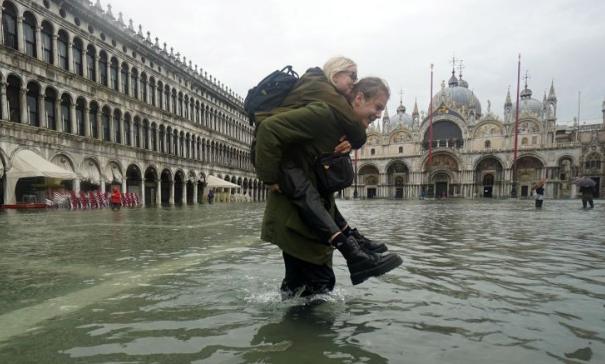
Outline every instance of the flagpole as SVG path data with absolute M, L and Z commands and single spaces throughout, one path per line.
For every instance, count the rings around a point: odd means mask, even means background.
M 432 165 L 432 155 L 433 133 L 433 126 L 432 124 L 433 112 L 433 65 L 432 63 L 430 66 L 431 73 L 430 71 L 430 92 L 429 115 L 429 148 L 428 165 Z
M 358 156 L 358 152 L 357 148 L 354 152 L 354 178 L 355 176 L 354 183 L 354 188 L 353 197 L 355 200 L 358 196 L 357 183 L 357 177 L 358 179 L 357 172 L 357 162 Z
M 511 192 L 511 197 L 516 199 L 517 195 L 517 165 L 518 143 L 519 116 L 520 91 L 520 65 L 521 53 L 518 56 L 518 75 L 517 84 L 516 107 L 515 119 L 514 138 L 514 146 L 513 169 L 513 180 Z

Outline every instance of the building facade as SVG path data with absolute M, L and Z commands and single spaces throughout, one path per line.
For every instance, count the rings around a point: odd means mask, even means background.
M 432 131 L 428 112 L 419 113 L 417 103 L 410 115 L 401 101 L 393 118 L 386 111 L 381 123 L 375 123 L 369 130 L 367 144 L 355 154 L 356 181 L 353 186 L 344 192 L 345 197 L 358 196 L 364 198 L 405 198 L 440 197 L 486 198 L 529 197 L 533 183 L 546 177 L 546 198 L 570 198 L 578 195 L 573 181 L 577 176 L 586 175 L 596 181 L 596 196 L 603 193 L 605 182 L 605 100 L 603 104 L 603 122 L 590 125 L 563 126 L 557 124 L 557 100 L 554 83 L 541 101 L 534 98 L 526 82 L 520 94 L 519 110 L 518 151 L 516 168 L 513 168 L 515 135 L 516 106 L 507 92 L 502 118 L 492 112 L 490 100 L 485 112 L 476 95 L 469 89 L 468 82 L 453 71 L 448 83 L 442 82 L 441 88 L 432 99 Z
M 0 196 L 0 205 L 21 202 L 28 193 L 55 186 L 76 192 L 96 190 L 104 192 L 113 184 L 121 184 L 122 191 L 136 192 L 145 205 L 199 203 L 211 187 L 209 175 L 239 185 L 231 191 L 253 200 L 264 200 L 264 187 L 256 177 L 248 154 L 253 132 L 243 110 L 241 98 L 220 82 L 171 49 L 133 25 L 132 20 L 126 25 L 121 13 L 116 18 L 109 5 L 105 11 L 98 0 L 94 3 L 84 0 L 53 1 L 47 0 L 8 0 L 2 2 L 2 25 L 0 29 Z M 25 156 L 24 150 L 32 151 L 39 157 L 75 174 L 78 178 L 68 181 L 58 181 L 48 177 L 42 182 L 39 177 L 11 180 L 17 158 Z

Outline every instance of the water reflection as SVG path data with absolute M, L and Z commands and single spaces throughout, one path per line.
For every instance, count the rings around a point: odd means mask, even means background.
M 336 253 L 334 264 L 338 287 L 325 304 L 312 306 L 297 301 L 281 302 L 278 289 L 284 272 L 279 249 L 258 239 L 263 206 L 254 204 L 187 207 L 168 209 L 123 209 L 119 211 L 64 211 L 0 214 L 0 363 L 282 363 L 362 363 L 406 362 L 419 363 L 600 363 L 605 362 L 605 241 L 602 231 L 605 209 L 582 211 L 576 201 L 547 201 L 542 211 L 535 211 L 531 201 L 448 201 L 343 201 L 338 203 L 350 222 L 368 236 L 383 241 L 404 258 L 404 266 L 382 277 L 351 287 L 344 259 Z

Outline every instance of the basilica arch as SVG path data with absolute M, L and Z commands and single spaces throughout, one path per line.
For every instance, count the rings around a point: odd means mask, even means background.
M 383 196 L 379 195 L 380 175 L 378 168 L 375 165 L 369 164 L 361 167 L 358 172 L 359 196 L 363 198 L 367 198 L 370 199 Z
M 476 187 L 475 194 L 477 196 L 487 198 L 497 198 L 506 195 L 504 180 L 505 180 L 503 163 L 498 157 L 491 155 L 487 156 L 483 157 L 476 162 L 474 170 L 474 178 Z
M 560 183 L 557 190 L 555 191 L 554 196 L 558 198 L 568 198 L 573 197 L 574 193 L 573 194 L 574 189 L 573 180 L 577 175 L 577 166 L 573 162 L 573 157 L 567 155 L 560 157 L 557 164 L 558 168 L 557 173 L 553 177 L 559 179 Z
M 399 160 L 393 161 L 387 166 L 386 171 L 388 194 L 388 198 L 394 198 L 398 199 L 409 198 L 411 191 L 408 190 L 408 186 L 410 177 L 410 171 L 407 165 L 403 161 Z
M 545 176 L 545 163 L 537 155 L 525 155 L 518 158 L 516 165 L 517 181 L 519 188 L 518 190 L 521 197 L 529 197 L 531 193 L 531 189 L 532 185 Z
M 145 171 L 144 178 L 144 187 L 145 205 L 150 206 L 157 206 L 159 202 L 158 196 L 158 192 L 160 189 L 158 176 L 157 169 L 153 166 L 148 166 Z
M 422 188 L 423 194 L 428 197 L 443 198 L 460 195 L 461 191 L 460 177 L 459 174 L 461 164 L 457 157 L 452 153 L 448 152 L 439 152 L 433 154 L 430 164 L 428 157 L 424 160 L 423 169 L 426 178 L 426 182 Z

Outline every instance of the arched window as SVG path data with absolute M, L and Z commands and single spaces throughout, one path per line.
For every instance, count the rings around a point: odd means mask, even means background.
M 179 151 L 178 155 L 182 157 L 184 157 L 185 156 L 184 151 L 184 146 L 185 142 L 184 138 L 184 134 L 182 131 L 180 134 L 179 144 L 179 148 L 178 151 Z
M 523 145 L 527 145 L 528 143 L 528 138 L 524 137 L 523 139 L 522 137 L 522 140 L 521 144 Z
M 175 129 L 173 132 L 173 144 L 172 151 L 175 156 L 178 156 L 178 150 L 179 152 L 178 144 L 179 146 L 178 139 L 178 133 Z
M 139 81 L 138 70 L 134 67 L 131 72 L 132 95 L 132 96 L 138 99 L 139 97 Z
M 134 146 L 138 148 L 142 147 L 141 146 L 140 141 L 140 123 L 138 118 L 136 117 L 135 117 L 133 125 L 133 132 Z
M 118 62 L 116 58 L 112 58 L 111 60 L 110 71 L 110 82 L 111 86 L 110 87 L 117 91 L 119 91 L 118 77 L 118 69 L 119 67 Z
M 76 107 L 75 111 L 76 115 L 76 119 L 78 130 L 78 135 L 83 136 L 85 136 L 85 126 L 84 122 L 85 106 L 85 102 L 83 98 L 78 98 L 76 103 Z
M 96 62 L 95 58 L 96 52 L 94 46 L 90 45 L 87 48 L 87 54 L 86 52 L 87 62 L 87 78 L 90 80 L 95 81 L 96 79 Z
M 143 123 L 143 148 L 145 149 L 149 149 L 149 122 L 146 120 L 144 120 Z
M 121 120 L 121 114 L 120 110 L 114 110 L 114 115 L 113 122 L 114 128 L 113 126 L 114 132 L 114 142 L 120 144 L 122 143 L 121 132 L 120 128 Z
M 111 141 L 110 124 L 110 111 L 108 107 L 104 107 L 102 113 L 102 119 L 103 137 L 103 141 L 107 141 L 107 142 Z
M 52 37 L 53 33 L 53 29 L 49 22 L 44 21 L 42 24 L 41 35 L 43 58 L 44 62 L 49 64 L 53 64 L 53 59 L 54 55 Z
M 123 94 L 129 95 L 129 66 L 125 63 L 123 63 L 121 67 L 121 90 Z
M 70 111 L 71 105 L 71 99 L 68 94 L 64 94 L 61 98 L 61 117 L 63 132 L 68 133 L 72 133 L 71 122 L 71 115 Z
M 84 76 L 83 59 L 83 43 L 79 38 L 75 38 L 73 42 L 72 51 L 73 64 L 73 68 L 75 73 L 80 76 Z
M 18 49 L 17 16 L 17 12 L 13 4 L 9 2 L 4 2 L 3 5 L 4 8 L 2 12 L 2 22 L 4 38 L 4 45 L 10 48 Z
M 90 135 L 95 139 L 99 139 L 99 128 L 98 109 L 98 105 L 94 102 L 90 104 L 89 117 L 91 131 Z
M 487 149 L 491 148 L 491 142 L 490 140 L 486 140 L 484 144 L 485 144 L 485 149 Z
M 65 70 L 69 70 L 68 57 L 68 35 L 64 30 L 60 30 L 58 34 L 58 43 L 59 67 Z
M 591 153 L 593 154 L 589 155 L 585 162 L 585 169 L 593 169 L 600 170 L 601 168 L 601 161 L 600 157 L 598 153 Z
M 38 101 L 38 97 L 40 93 L 40 88 L 36 82 L 30 82 L 27 86 L 27 100 L 28 116 L 30 125 L 39 127 L 39 114 Z
M 179 93 L 178 96 L 178 110 L 177 115 L 181 117 L 183 117 L 184 116 L 183 111 L 183 97 L 182 93 Z
M 170 89 L 168 85 L 165 86 L 164 95 L 165 102 L 164 109 L 168 112 L 170 112 Z
M 159 128 L 159 149 L 160 153 L 165 153 L 165 146 L 164 142 L 165 136 L 165 130 L 163 125 L 162 124 Z
M 56 110 L 55 106 L 57 101 L 57 94 L 53 88 L 47 88 L 45 94 L 45 108 L 47 124 L 47 127 L 52 130 L 57 130 L 57 121 Z
M 21 80 L 17 77 L 13 75 L 8 77 L 7 91 L 7 95 L 8 107 L 9 115 L 8 120 L 15 122 L 20 122 L 21 118 L 20 98 Z
M 25 44 L 25 51 L 27 55 L 33 57 L 37 57 L 37 53 L 36 48 L 37 50 L 36 37 L 36 27 L 37 23 L 34 17 L 31 13 L 27 12 L 24 15 L 23 23 L 23 27 Z
M 155 80 L 152 76 L 149 81 L 149 88 L 150 86 L 149 92 L 150 90 L 149 96 L 151 103 L 155 108 L 156 104 L 156 93 L 155 86 L 156 88 Z
M 172 94 L 172 110 L 171 110 L 175 115 L 179 115 L 176 113 L 178 112 L 177 103 L 177 97 L 176 90 L 173 89 Z
M 132 146 L 131 132 L 131 123 L 130 114 L 126 113 L 124 117 L 124 124 L 125 144 L 129 146 Z
M 142 101 L 146 103 L 148 103 L 148 99 L 147 82 L 147 75 L 144 73 L 142 73 L 141 76 L 141 91 Z
M 151 128 L 151 136 L 150 134 L 151 142 L 151 148 L 153 151 L 157 151 L 158 150 L 157 145 L 157 139 L 156 135 L 157 131 L 157 127 L 155 123 L 152 123 Z
M 100 51 L 99 56 L 99 67 L 100 83 L 105 86 L 109 87 L 108 80 L 108 57 L 105 51 Z

